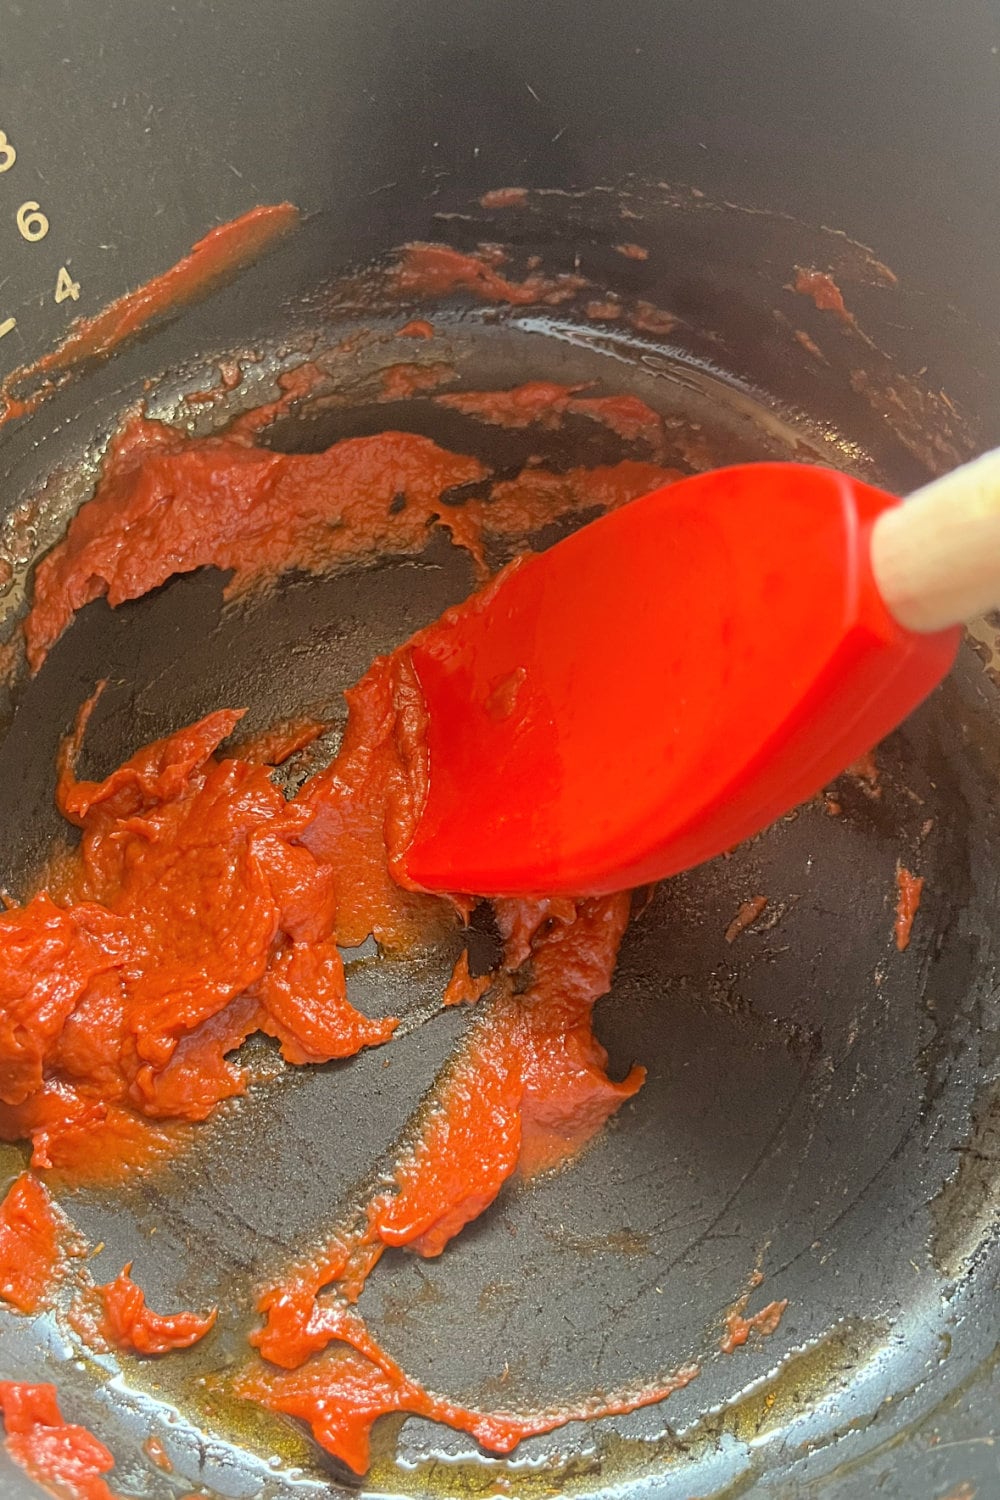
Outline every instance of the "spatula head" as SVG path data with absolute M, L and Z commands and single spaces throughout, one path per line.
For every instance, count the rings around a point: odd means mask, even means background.
M 466 607 L 419 636 L 412 654 L 429 709 L 429 794 L 405 863 L 410 877 L 429 888 L 492 894 L 607 892 L 659 879 L 720 854 L 818 790 L 903 719 L 948 671 L 960 632 L 915 636 L 895 623 L 877 594 L 869 564 L 871 524 L 896 498 L 833 471 L 792 464 L 753 464 L 712 472 L 660 489 L 593 523 L 545 553 L 523 559 Z

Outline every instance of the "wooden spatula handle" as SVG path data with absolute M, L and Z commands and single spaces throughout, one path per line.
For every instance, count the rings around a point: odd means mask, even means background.
M 988 609 L 1000 606 L 1000 449 L 996 449 L 921 488 L 903 504 L 880 514 L 873 529 L 871 558 L 874 578 L 888 608 L 901 625 L 915 632 L 933 632 L 973 619 Z

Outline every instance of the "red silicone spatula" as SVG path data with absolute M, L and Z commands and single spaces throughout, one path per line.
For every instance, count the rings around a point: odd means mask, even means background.
M 820 789 L 904 718 L 947 673 L 958 647 L 958 624 L 1000 601 L 1000 449 L 927 486 L 906 503 L 837 472 L 792 464 L 754 464 L 707 473 L 654 492 L 589 525 L 544 554 L 523 559 L 465 609 L 436 623 L 414 645 L 413 658 L 429 711 L 429 793 L 405 863 L 410 877 L 427 887 L 485 894 L 608 892 L 661 878 L 717 855 Z

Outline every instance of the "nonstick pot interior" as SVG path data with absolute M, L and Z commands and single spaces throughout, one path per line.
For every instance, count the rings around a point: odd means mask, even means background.
M 817 801 L 725 860 L 663 885 L 631 929 L 598 1027 L 617 1069 L 646 1062 L 647 1087 L 577 1167 L 504 1198 L 437 1263 L 389 1256 L 362 1308 L 407 1368 L 449 1394 L 523 1404 L 645 1377 L 697 1358 L 703 1376 L 661 1408 L 528 1442 L 512 1461 L 484 1460 L 468 1441 L 417 1421 L 383 1431 L 368 1492 L 691 1495 L 934 1496 L 961 1480 L 995 1493 L 995 973 L 997 708 L 986 625 L 945 687 L 879 751 L 880 785 L 848 777 L 835 790 L 840 817 Z M 463 303 L 440 316 L 460 378 L 472 388 L 541 376 L 631 392 L 701 429 L 719 457 L 806 456 L 913 485 L 927 466 L 885 385 L 871 399 L 851 371 L 900 371 L 926 394 L 925 429 L 956 449 L 990 440 L 997 360 L 994 333 L 969 321 L 993 274 L 978 242 L 985 210 L 968 208 L 959 141 L 947 127 L 917 170 L 928 115 L 914 105 L 907 131 L 862 86 L 882 57 L 919 79 L 981 66 L 967 11 L 968 56 L 925 10 L 844 12 L 859 34 L 856 75 L 827 47 L 820 81 L 802 18 L 760 5 L 757 30 L 727 26 L 728 8 L 598 7 L 586 28 L 554 6 L 547 19 L 486 5 L 476 19 L 435 5 L 418 21 L 398 7 L 343 8 L 335 48 L 326 7 L 300 7 L 281 21 L 221 6 L 194 8 L 156 48 L 163 75 L 149 86 L 165 161 L 186 113 L 213 173 L 134 172 L 132 210 L 107 191 L 106 213 L 132 230 L 124 282 L 93 251 L 94 283 L 111 294 L 167 263 L 216 218 L 265 198 L 297 197 L 317 218 L 239 282 L 85 377 L 0 440 L 8 517 L 25 497 L 44 497 L 17 531 L 20 564 L 52 539 L 91 480 L 102 441 L 151 376 L 153 413 L 217 424 L 226 407 L 192 418 L 180 396 L 204 385 L 217 355 L 252 347 L 263 356 L 237 401 L 269 395 L 275 370 L 304 358 L 308 334 L 330 348 L 352 327 L 383 328 L 320 278 L 411 237 L 503 241 L 673 310 L 682 325 L 673 339 L 621 338 L 568 311 L 489 316 Z M 198 1381 L 241 1358 L 254 1288 L 295 1240 L 315 1230 L 388 1147 L 463 1024 L 454 1014 L 417 1024 L 450 966 L 359 956 L 350 977 L 363 1008 L 409 1013 L 415 1023 L 392 1053 L 276 1078 L 207 1127 L 196 1151 L 168 1174 L 111 1197 L 77 1192 L 64 1202 L 101 1253 L 93 1269 L 102 1280 L 133 1255 L 155 1305 L 224 1303 L 228 1313 L 202 1355 L 150 1365 L 75 1360 L 54 1324 L 6 1317 L 0 1330 L 2 1374 L 58 1380 L 68 1410 L 113 1447 L 123 1494 L 334 1494 L 343 1480 L 291 1426 L 252 1419 Z M 472 586 L 463 558 L 436 544 L 420 566 L 391 560 L 325 580 L 292 579 L 235 610 L 222 609 L 222 577 L 207 570 L 113 614 L 100 603 L 86 610 L 35 681 L 17 690 L 0 752 L 0 881 L 17 892 L 60 827 L 50 804 L 55 744 L 99 675 L 111 680 L 88 737 L 86 770 L 103 771 L 144 741 L 237 698 L 257 727 L 307 706 L 338 716 L 340 693 L 370 661 Z M 504 436 L 450 426 L 423 400 L 377 411 L 365 397 L 367 370 L 389 357 L 377 340 L 330 375 L 353 399 L 334 414 L 306 404 L 264 438 L 278 448 L 314 448 L 377 423 L 425 431 L 501 466 L 521 461 Z M 223 41 L 261 99 L 323 99 L 311 127 L 271 115 L 253 176 L 245 110 L 218 84 L 227 108 L 210 129 L 205 58 Z M 790 1300 L 778 1334 L 726 1357 L 717 1347 L 724 1313 L 759 1263 L 765 1299 Z M 797 264 L 848 269 L 844 290 L 875 350 L 863 348 L 789 288 Z M 74 37 L 77 60 L 97 59 L 97 23 L 52 3 L 48 32 L 13 14 L 16 47 L 43 74 L 51 43 Z M 926 876 L 925 895 L 910 948 L 898 954 L 891 937 L 898 860 Z M 533 198 L 524 214 L 494 218 L 476 204 L 480 192 L 516 181 L 585 195 Z M 918 176 L 946 202 L 925 245 L 904 234 Z M 725 204 L 737 179 L 749 209 L 778 208 L 874 242 L 870 259 L 840 236 Z M 120 31 L 92 82 L 67 74 L 86 108 L 134 51 Z M 731 943 L 724 935 L 741 902 L 766 893 L 767 918 Z M 149 1464 L 141 1446 L 152 1429 L 172 1456 L 172 1476 Z M 139 219 L 149 193 L 167 210 L 160 242 Z M 615 237 L 649 243 L 649 263 L 614 258 Z M 963 309 L 947 248 L 968 242 Z M 38 142 L 48 138 L 27 95 L 13 111 Z M 3 1493 L 28 1493 L 21 1475 L 0 1458 Z M 821 347 L 822 365 L 794 337 L 800 330 Z M 962 96 L 968 123 L 979 109 L 975 87 Z M 894 187 L 896 217 L 874 196 Z M 885 258 L 899 285 L 871 269 Z

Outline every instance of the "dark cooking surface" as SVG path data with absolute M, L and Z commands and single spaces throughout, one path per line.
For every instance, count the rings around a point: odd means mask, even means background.
M 390 1253 L 360 1304 L 378 1336 L 415 1376 L 452 1396 L 517 1406 L 647 1378 L 695 1358 L 703 1375 L 664 1406 L 525 1443 L 511 1461 L 484 1460 L 466 1438 L 418 1420 L 382 1424 L 368 1489 L 484 1493 L 507 1473 L 518 1496 L 557 1485 L 587 1493 L 618 1480 L 637 1493 L 685 1497 L 798 1460 L 839 1433 L 892 1430 L 883 1397 L 920 1384 L 942 1359 L 957 1378 L 991 1335 L 957 1323 L 964 1296 L 942 1300 L 943 1281 L 963 1252 L 970 1192 L 939 1211 L 929 1201 L 953 1172 L 967 1133 L 993 905 L 996 838 L 990 768 L 966 743 L 990 688 L 973 658 L 879 753 L 881 795 L 850 777 L 839 786 L 840 818 L 813 803 L 731 857 L 665 884 L 627 934 L 612 992 L 597 1013 L 618 1076 L 635 1059 L 649 1067 L 648 1083 L 580 1163 L 527 1189 L 510 1191 L 435 1262 Z M 84 1190 L 63 1199 L 92 1242 L 106 1245 L 92 1268 L 104 1280 L 131 1257 L 155 1307 L 224 1305 L 218 1331 L 198 1349 L 151 1365 L 111 1360 L 56 1371 L 66 1411 L 91 1425 L 118 1454 L 117 1488 L 167 1500 L 183 1480 L 222 1495 L 313 1493 L 308 1478 L 281 1477 L 289 1463 L 318 1478 L 324 1461 L 295 1430 L 208 1394 L 197 1378 L 242 1358 L 255 1287 L 282 1262 L 294 1238 L 323 1226 L 396 1135 L 466 1020 L 456 1013 L 420 1020 L 443 986 L 453 954 L 425 963 L 357 959 L 349 982 L 362 1009 L 410 1016 L 413 1029 L 385 1052 L 278 1076 L 205 1126 L 195 1151 L 161 1176 L 112 1196 Z M 371 661 L 472 587 L 467 558 L 439 539 L 420 562 L 391 561 L 324 580 L 292 579 L 236 608 L 221 609 L 222 575 L 203 570 L 116 612 L 90 605 L 25 690 L 0 752 L 1 880 L 15 889 L 61 828 L 50 801 L 55 745 L 99 672 L 111 679 L 87 738 L 83 774 L 103 773 L 140 744 L 221 705 L 250 704 L 250 730 L 303 709 L 337 715 L 340 693 Z M 450 350 L 471 389 L 530 374 L 603 380 L 605 390 L 641 388 L 667 412 L 701 419 L 720 459 L 779 453 L 792 433 L 733 394 L 662 364 L 644 377 L 528 316 L 499 328 L 469 315 L 450 327 Z M 419 401 L 291 417 L 267 435 L 276 447 L 312 447 L 388 424 L 425 432 L 501 466 L 523 461 L 524 435 L 482 428 Z M 759 1262 L 766 1280 L 750 1305 L 789 1298 L 779 1332 L 725 1357 L 717 1348 L 724 1313 Z M 8 1316 L 0 1336 L 2 1372 L 44 1378 L 52 1334 Z M 928 881 L 910 949 L 900 955 L 891 941 L 897 859 Z M 770 903 L 758 926 L 727 944 L 724 933 L 742 901 L 761 892 Z M 152 1425 L 177 1467 L 172 1484 L 137 1449 Z M 579 455 L 581 433 L 534 438 L 556 463 Z M 365 362 L 399 357 L 376 343 L 344 375 L 362 391 Z M 589 462 L 620 452 L 607 436 L 592 439 Z
M 522 1450 L 518 1464 L 376 1470 L 370 1490 L 598 1494 L 620 1477 L 628 1494 L 798 1500 L 933 1500 L 1000 1495 L 996 1209 L 996 692 L 970 653 L 949 686 L 885 749 L 882 802 L 847 784 L 842 820 L 811 809 L 730 861 L 670 886 L 632 932 L 599 1023 L 618 1063 L 647 1062 L 648 1086 L 580 1168 L 501 1204 L 435 1263 L 387 1259 L 365 1304 L 388 1344 L 457 1393 L 510 1366 L 514 1389 L 550 1392 L 634 1369 L 640 1373 L 715 1346 L 718 1318 L 769 1237 L 759 1298 L 790 1297 L 783 1327 L 763 1346 L 712 1357 L 701 1380 L 663 1407 L 601 1430 L 578 1428 Z M 19 318 L 0 350 L 4 370 L 55 337 L 78 307 L 51 301 L 57 269 L 66 258 L 88 312 L 168 265 L 215 221 L 290 196 L 314 219 L 271 263 L 52 403 L 41 420 L 0 440 L 4 512 L 111 427 L 146 375 L 282 333 L 285 308 L 329 271 L 407 237 L 456 236 L 481 191 L 517 182 L 564 189 L 644 178 L 697 185 L 712 211 L 632 222 L 556 199 L 549 234 L 572 256 L 626 238 L 653 244 L 651 264 L 618 268 L 656 286 L 656 300 L 726 327 L 718 363 L 859 443 L 904 487 L 921 475 L 883 428 L 886 405 L 866 411 L 848 396 L 851 346 L 783 289 L 797 264 L 833 267 L 849 242 L 800 234 L 794 222 L 717 209 L 723 198 L 833 226 L 868 242 L 902 279 L 894 291 L 852 282 L 847 301 L 904 370 L 919 371 L 981 418 L 980 442 L 997 440 L 998 204 L 981 179 L 1000 146 L 995 106 L 996 16 L 977 0 L 847 0 L 837 13 L 765 0 L 734 10 L 729 0 L 599 0 L 585 9 L 568 3 L 342 0 L 333 26 L 327 1 L 192 0 L 134 23 L 129 0 L 0 0 L 5 40 L 0 125 L 19 148 L 16 170 L 1 178 L 0 314 Z M 23 869 L 29 806 L 47 804 L 53 744 L 95 676 L 88 648 L 120 663 L 91 744 L 106 759 L 252 685 L 261 714 L 326 697 L 466 582 L 446 551 L 429 570 L 395 566 L 328 585 L 293 585 L 248 612 L 239 655 L 207 650 L 199 677 L 171 643 L 199 642 L 218 605 L 218 579 L 187 579 L 113 618 L 97 606 L 64 642 L 3 750 L 1 863 Z M 375 1092 L 373 1058 L 297 1077 L 212 1129 L 219 1149 L 116 1214 L 79 1201 L 73 1211 L 111 1246 L 94 1268 L 111 1275 L 133 1251 L 151 1292 L 188 1301 L 271 1256 L 281 1194 L 308 1223 L 392 1134 L 462 1018 L 443 1017 L 394 1045 L 388 1077 L 407 1085 Z M 168 1365 L 125 1372 L 62 1361 L 53 1329 L 8 1317 L 0 1330 L 0 1374 L 56 1378 L 70 1416 L 91 1422 L 115 1450 L 122 1494 L 328 1497 L 329 1481 L 271 1470 L 274 1429 L 235 1429 L 231 1411 L 201 1417 L 197 1385 L 178 1393 L 187 1418 L 161 1429 L 178 1466 L 172 1482 L 152 1470 L 139 1445 L 162 1417 L 147 1401 L 179 1392 Z M 928 888 L 907 954 L 891 947 L 894 864 L 930 815 L 937 820 L 918 857 Z M 387 1008 L 439 988 L 440 974 L 356 972 Z M 791 905 L 773 929 L 721 938 L 740 901 L 760 891 Z M 617 375 L 658 405 L 662 356 L 647 350 Z M 501 344 L 494 384 L 539 373 L 537 337 L 528 358 L 514 339 Z M 39 198 L 53 226 L 40 245 L 18 238 L 13 208 Z M 55 535 L 67 483 L 58 478 L 52 515 L 33 518 L 16 551 Z M 399 1453 L 458 1446 L 461 1439 L 408 1423 Z M 795 326 L 821 342 L 838 379 L 786 345 Z M 0 1494 L 21 1500 L 30 1490 L 0 1451 Z M 263 1150 L 281 1150 L 288 1181 L 259 1168 Z M 310 1466 L 314 1449 L 285 1434 L 280 1450 Z M 242 1340 L 221 1329 L 211 1357 L 237 1356 Z M 323 1160 L 297 1148 L 320 1122 Z M 566 379 L 575 354 L 565 343 L 554 376 Z M 506 239 L 507 226 L 482 224 L 469 233 Z

